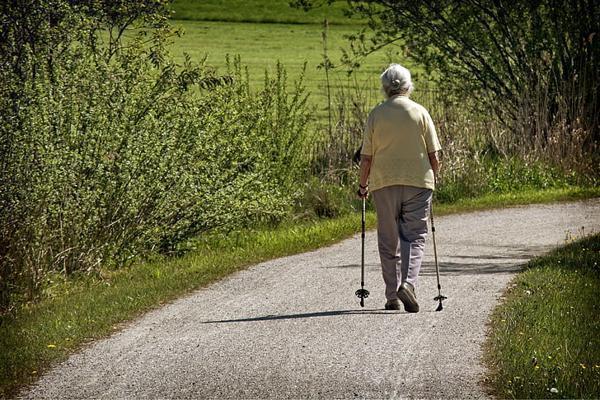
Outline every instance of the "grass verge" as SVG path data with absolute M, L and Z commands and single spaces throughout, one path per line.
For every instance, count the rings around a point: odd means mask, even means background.
M 307 11 L 297 8 L 291 7 L 288 0 L 228 0 L 225 5 L 222 0 L 176 0 L 171 4 L 171 8 L 174 13 L 173 17 L 177 19 L 200 21 L 218 21 L 264 23 L 313 24 L 318 24 L 327 18 L 332 24 L 365 24 L 365 20 L 347 17 L 344 12 L 347 5 L 339 1 L 330 5 L 325 4 Z
M 493 368 L 489 380 L 493 393 L 502 398 L 598 398 L 600 394 L 600 312 L 600 233 L 569 244 L 529 263 L 524 271 L 517 276 L 508 290 L 505 301 L 493 313 L 486 350 L 487 363 Z
M 600 187 L 587 187 L 565 186 L 567 187 L 554 188 L 545 190 L 525 189 L 517 192 L 499 193 L 490 193 L 474 198 L 462 198 L 455 202 L 447 204 L 442 204 L 436 207 L 436 214 L 450 214 L 471 211 L 475 211 L 530 204 L 535 204 L 579 200 L 589 198 L 600 197 Z
M 360 230 L 360 217 L 354 214 L 334 219 L 291 224 L 272 229 L 249 230 L 228 235 L 213 235 L 188 244 L 192 251 L 179 258 L 158 258 L 117 271 L 104 271 L 101 277 L 83 277 L 72 280 L 64 280 L 60 276 L 48 283 L 44 300 L 37 303 L 24 305 L 14 316 L 0 318 L 0 397 L 13 396 L 17 388 L 32 381 L 51 364 L 64 359 L 72 352 L 91 340 L 107 336 L 117 329 L 122 322 L 130 320 L 149 310 L 252 264 L 269 259 L 319 248 L 346 238 Z M 579 199 L 600 196 L 600 189 L 569 188 L 544 191 L 534 191 L 484 197 L 461 201 L 452 205 L 440 205 L 435 209 L 437 215 L 513 205 Z M 367 215 L 367 225 L 371 230 L 376 224 L 375 214 L 370 211 Z

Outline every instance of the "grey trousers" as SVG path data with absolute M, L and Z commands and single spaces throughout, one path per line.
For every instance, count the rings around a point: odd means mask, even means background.
M 427 222 L 433 190 L 401 185 L 395 185 L 376 190 L 372 194 L 376 208 L 378 223 L 378 246 L 382 268 L 383 277 L 386 287 L 385 293 L 387 301 L 397 299 L 397 290 L 402 282 L 406 281 L 416 287 L 419 272 L 424 252 L 425 241 L 427 234 Z

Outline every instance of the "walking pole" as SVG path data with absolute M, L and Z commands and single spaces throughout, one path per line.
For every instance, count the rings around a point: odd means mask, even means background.
M 363 196 L 362 201 L 362 229 L 361 238 L 362 242 L 361 255 L 361 289 L 358 289 L 354 294 L 361 299 L 360 302 L 361 307 L 364 307 L 364 299 L 369 296 L 369 291 L 364 288 L 364 280 L 365 258 L 365 225 L 366 213 L 365 206 L 366 200 Z
M 433 212 L 433 198 L 430 207 L 430 216 L 432 235 L 434 251 L 434 256 L 436 272 L 437 280 L 438 296 L 434 297 L 434 301 L 440 301 L 436 311 L 439 311 L 443 310 L 443 306 L 442 301 L 448 298 L 441 294 L 441 287 L 439 273 L 439 268 L 438 264 L 437 251 L 435 237 L 435 230 Z

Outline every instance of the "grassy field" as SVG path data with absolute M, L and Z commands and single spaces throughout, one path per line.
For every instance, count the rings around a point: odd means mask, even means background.
M 173 4 L 174 11 L 172 25 L 183 29 L 184 35 L 174 41 L 171 50 L 177 59 L 182 60 L 184 51 L 197 61 L 206 58 L 207 64 L 215 67 L 220 71 L 224 70 L 227 56 L 241 55 L 242 64 L 248 68 L 252 84 L 257 86 L 263 81 L 265 71 L 273 71 L 278 60 L 284 65 L 291 80 L 297 80 L 306 62 L 305 86 L 311 94 L 311 103 L 318 107 L 320 115 L 326 110 L 326 79 L 324 70 L 317 67 L 323 62 L 324 46 L 323 37 L 324 29 L 323 22 L 326 18 L 330 24 L 327 30 L 327 54 L 334 66 L 330 76 L 330 86 L 334 92 L 341 87 L 360 88 L 369 92 L 371 106 L 382 100 L 379 91 L 379 75 L 390 62 L 399 62 L 411 69 L 418 86 L 421 71 L 403 57 L 401 46 L 391 46 L 387 49 L 371 55 L 361 60 L 362 66 L 349 78 L 346 66 L 341 64 L 342 48 L 349 49 L 349 44 L 345 36 L 358 33 L 364 21 L 344 17 L 342 10 L 345 4 L 338 2 L 331 6 L 324 6 L 307 12 L 289 7 L 289 0 L 253 0 L 249 1 L 235 0 L 227 2 L 227 6 L 221 1 L 214 0 L 204 1 L 177 0 Z
M 226 63 L 226 57 L 240 56 L 243 65 L 247 67 L 253 84 L 257 87 L 264 79 L 265 71 L 274 72 L 277 60 L 283 64 L 291 80 L 297 80 L 306 62 L 305 86 L 311 95 L 311 102 L 321 109 L 326 105 L 325 70 L 317 68 L 323 60 L 323 43 L 322 39 L 323 27 L 319 25 L 300 25 L 259 23 L 247 23 L 174 20 L 172 25 L 183 29 L 184 35 L 174 41 L 171 49 L 177 60 L 182 60 L 184 52 L 189 54 L 194 60 L 200 60 L 206 57 L 206 63 L 223 73 Z M 347 47 L 347 41 L 343 36 L 357 32 L 357 27 L 345 25 L 335 25 L 328 28 L 328 54 L 335 67 L 330 76 L 330 85 L 334 91 L 340 87 L 360 87 L 370 91 L 373 106 L 382 99 L 379 93 L 379 75 L 391 61 L 402 63 L 406 61 L 390 52 L 376 53 L 364 59 L 362 67 L 349 77 L 346 69 L 339 61 L 342 54 L 342 48 Z M 419 78 L 418 70 L 409 64 L 404 63 L 415 72 L 415 79 Z
M 0 398 L 14 393 L 15 388 L 33 380 L 53 363 L 63 359 L 86 342 L 108 335 L 118 328 L 120 324 L 193 290 L 208 284 L 246 266 L 268 259 L 318 248 L 346 238 L 360 230 L 360 215 L 355 213 L 334 219 L 297 223 L 273 229 L 255 229 L 224 235 L 212 235 L 187 244 L 188 254 L 178 258 L 158 258 L 118 271 L 103 271 L 102 276 L 67 280 L 59 276 L 49 281 L 44 293 L 45 298 L 38 303 L 26 304 L 13 317 L 0 319 Z M 471 199 L 452 205 L 437 205 L 435 210 L 437 217 L 446 214 L 514 205 L 578 199 L 600 196 L 600 189 L 587 189 L 571 188 L 546 191 L 533 191 Z M 367 224 L 370 230 L 375 226 L 375 215 L 370 211 L 367 216 Z
M 344 15 L 345 3 L 338 2 L 328 6 L 326 5 L 306 12 L 300 9 L 289 7 L 290 0 L 228 0 L 226 6 L 222 0 L 175 0 L 172 5 L 174 13 L 173 18 L 183 20 L 223 21 L 232 22 L 278 23 L 309 24 L 319 24 L 326 18 L 333 24 L 360 24 L 364 21 L 355 18 L 351 19 Z
M 600 309 L 600 233 L 591 237 L 570 244 L 528 264 L 525 271 L 518 275 L 509 289 L 503 304 L 495 310 L 490 327 L 490 335 L 487 346 L 487 361 L 492 371 L 489 381 L 494 393 L 501 398 L 598 398 L 600 394 Z

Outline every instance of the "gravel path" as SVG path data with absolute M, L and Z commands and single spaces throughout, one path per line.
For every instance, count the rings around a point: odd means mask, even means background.
M 42 376 L 36 385 L 21 393 L 21 397 L 29 399 L 50 398 L 237 398 L 480 398 L 486 396 L 480 383 L 484 369 L 480 361 L 488 317 L 510 279 L 527 260 L 563 243 L 567 231 L 576 234 L 584 227 L 586 233 L 600 230 L 600 198 L 584 202 L 521 207 L 436 218 L 436 237 L 442 272 L 442 293 L 448 296 L 442 312 L 434 312 L 437 303 L 432 300 L 437 293 L 431 247 L 429 243 L 417 293 L 423 310 L 417 314 L 383 310 L 384 290 L 378 260 L 375 231 L 367 234 L 366 265 L 366 287 L 372 293 L 362 310 L 353 292 L 360 287 L 360 237 L 356 236 L 333 246 L 260 264 L 145 315 L 111 337 L 94 343 Z

